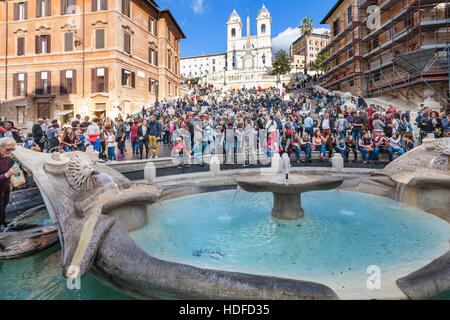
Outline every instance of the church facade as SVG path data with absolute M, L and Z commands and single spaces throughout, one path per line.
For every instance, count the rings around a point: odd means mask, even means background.
M 273 87 L 277 85 L 277 78 L 271 75 L 273 60 L 272 37 L 271 31 L 272 23 L 271 15 L 267 8 L 263 5 L 256 18 L 257 34 L 252 36 L 251 33 L 250 17 L 247 16 L 245 35 L 244 34 L 244 26 L 240 16 L 234 9 L 227 22 L 227 52 L 221 54 L 181 58 L 181 72 L 182 76 L 189 79 L 199 77 L 202 83 L 212 84 L 218 87 L 234 88 L 269 87 Z
M 271 26 L 272 22 L 270 13 L 264 5 L 259 12 L 256 20 L 257 26 L 257 35 L 250 36 L 250 16 L 247 17 L 247 31 L 246 36 L 242 36 L 243 28 L 242 21 L 235 9 L 230 16 L 227 23 L 227 71 L 244 70 L 262 70 L 266 71 L 272 67 L 273 53 L 272 49 Z

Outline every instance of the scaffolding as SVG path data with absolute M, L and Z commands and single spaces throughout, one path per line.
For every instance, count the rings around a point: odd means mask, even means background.
M 359 5 L 353 5 L 348 7 L 346 13 L 333 23 L 333 31 L 332 38 L 328 46 L 324 48 L 322 52 L 330 51 L 330 56 L 321 65 L 327 65 L 334 61 L 334 65 L 327 73 L 330 77 L 322 85 L 327 88 L 338 88 L 342 82 L 347 81 L 353 85 L 356 81 L 358 77 L 362 76 L 362 68 L 361 64 L 363 59 L 360 47 L 361 37 L 359 28 L 362 22 L 367 19 L 367 12 L 364 10 L 359 10 Z
M 422 100 L 424 96 L 417 92 L 417 86 L 422 84 L 430 88 L 438 95 L 439 99 L 448 103 L 448 97 L 442 96 L 431 83 L 440 83 L 448 81 L 450 90 L 450 60 L 449 0 L 386 0 L 382 1 L 372 0 L 359 0 L 356 5 L 349 7 L 346 14 L 341 15 L 337 20 L 330 23 L 332 27 L 332 37 L 330 43 L 322 52 L 330 51 L 330 56 L 322 65 L 333 64 L 332 68 L 328 71 L 323 86 L 329 89 L 339 89 L 343 85 L 353 86 L 359 78 L 359 90 L 351 89 L 355 94 L 362 94 L 370 96 L 394 91 L 407 99 L 410 92 Z M 367 8 L 371 5 L 378 5 L 381 13 L 381 27 L 374 30 L 367 29 Z
M 367 77 L 367 96 L 372 96 L 375 92 L 382 93 L 395 90 L 399 94 L 408 99 L 407 93 L 411 92 L 421 99 L 424 97 L 416 90 L 417 86 L 422 84 L 433 90 L 443 103 L 449 104 L 448 97 L 442 96 L 430 83 L 439 82 L 450 81 L 449 66 L 450 53 L 449 46 L 450 39 L 449 26 L 449 6 L 448 1 L 418 0 L 402 1 L 401 11 L 391 15 L 392 4 L 399 1 L 386 0 L 381 12 L 388 15 L 388 19 L 379 29 L 374 32 L 366 34 L 363 39 L 367 46 L 367 69 L 365 73 Z M 384 42 L 380 44 L 377 38 L 383 38 Z M 402 92 L 403 87 L 407 92 Z

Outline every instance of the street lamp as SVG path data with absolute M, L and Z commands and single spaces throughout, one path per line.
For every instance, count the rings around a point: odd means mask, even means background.
M 226 67 L 223 68 L 224 74 L 224 86 L 226 86 L 226 74 L 225 76 L 226 71 Z

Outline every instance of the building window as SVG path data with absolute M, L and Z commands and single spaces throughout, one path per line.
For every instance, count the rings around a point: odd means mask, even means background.
M 96 11 L 107 10 L 107 4 L 108 0 L 90 0 L 92 1 L 91 3 L 92 7 L 91 8 L 93 12 Z
M 168 33 L 167 36 L 169 43 L 171 40 L 171 29 L 169 25 L 167 31 L 168 29 Z
M 76 70 L 62 70 L 60 76 L 61 76 L 60 93 L 61 95 L 66 94 L 72 94 L 76 93 Z
M 13 96 L 26 96 L 26 91 L 27 75 L 24 73 L 15 73 L 17 74 L 13 74 Z
M 168 53 L 168 61 L 167 65 L 169 70 L 171 70 L 171 59 L 172 61 L 171 55 L 172 54 Z
M 73 33 L 69 32 L 71 33 L 64 33 L 64 51 L 67 52 L 73 51 Z
M 21 56 L 25 54 L 25 39 L 24 37 L 20 37 L 18 38 L 17 39 L 17 56 Z
M 92 71 L 92 77 L 91 82 L 92 86 L 91 91 L 92 89 L 92 93 L 99 92 L 108 92 L 108 68 L 93 68 Z
M 39 72 L 37 73 L 36 82 L 36 89 L 38 94 L 51 94 L 50 74 L 49 72 Z
M 14 21 L 18 21 L 27 19 L 28 7 L 28 3 L 26 2 L 21 2 L 17 3 L 14 3 Z
M 339 19 L 338 19 L 334 21 L 333 24 L 333 32 L 334 36 L 337 36 L 339 33 Z
M 168 92 L 169 96 L 171 93 L 171 84 L 172 83 L 168 82 Z
M 124 42 L 124 51 L 129 54 L 131 54 L 131 37 L 128 33 L 124 33 L 124 38 L 123 36 Z
M 156 94 L 158 90 L 158 81 L 153 79 L 149 78 L 149 92 L 154 93 Z
M 261 33 L 265 34 L 266 32 L 266 26 L 264 23 L 261 27 Z
M 51 14 L 51 7 L 49 1 L 51 0 L 36 0 L 36 16 L 37 18 L 45 16 L 50 16 Z
M 128 86 L 134 88 L 135 88 L 135 73 L 125 69 L 122 69 L 122 85 L 124 86 Z
M 236 30 L 233 28 L 231 31 L 231 37 L 235 37 L 236 35 Z
M 105 47 L 105 30 L 103 29 L 98 29 L 95 31 L 96 41 L 96 49 L 104 49 Z
M 158 65 L 158 61 L 157 57 L 158 59 L 158 54 L 154 49 L 150 48 L 149 49 L 149 63 L 156 66 Z
M 51 49 L 50 42 L 50 35 L 42 35 L 38 36 L 35 36 L 35 53 L 37 54 L 46 53 L 50 53 L 50 47 Z
M 351 57 L 353 57 L 353 47 L 350 47 L 348 52 L 348 56 Z
M 149 17 L 149 32 L 155 35 L 157 35 L 157 22 L 153 17 Z
M 76 0 L 61 0 L 61 15 L 70 14 L 75 14 L 76 12 L 77 7 L 76 4 Z
M 122 2 L 122 14 L 127 15 L 125 16 L 130 17 L 130 0 L 121 0 Z
M 350 23 L 352 22 L 352 6 L 349 6 L 347 10 L 347 22 Z

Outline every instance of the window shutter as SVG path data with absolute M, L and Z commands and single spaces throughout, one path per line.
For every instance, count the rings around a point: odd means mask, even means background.
M 107 10 L 108 8 L 108 0 L 102 0 L 102 10 Z
M 24 95 L 27 96 L 27 78 L 28 74 L 26 73 L 24 73 Z
M 92 68 L 91 71 L 91 93 L 93 93 L 97 92 L 96 83 L 96 68 Z
M 65 33 L 64 36 L 64 41 L 65 43 L 64 48 L 65 46 L 64 51 L 73 51 L 73 33 Z
M 101 49 L 105 47 L 104 40 L 104 29 L 99 29 L 97 30 L 96 31 L 96 49 Z
M 36 72 L 35 75 L 35 94 L 40 95 L 38 94 L 42 94 L 41 83 L 41 72 Z
M 155 51 L 155 63 L 154 61 L 155 66 L 158 66 L 158 53 L 159 52 Z
M 67 3 L 66 0 L 60 0 L 61 11 L 61 15 L 65 15 L 66 13 L 66 7 Z
M 154 33 L 157 37 L 158 33 L 158 20 L 155 19 L 154 22 Z
M 24 4 L 24 19 L 27 19 L 28 17 L 28 4 L 27 0 Z
M 125 14 L 125 10 L 127 10 L 125 8 L 126 4 L 125 6 L 126 0 L 122 0 L 121 3 L 121 10 L 122 14 Z
M 65 74 L 65 70 L 60 70 L 60 95 L 62 95 L 66 94 L 65 84 L 66 84 Z
M 104 68 L 104 92 L 108 93 L 109 92 L 108 83 L 109 85 L 108 76 L 108 68 Z
M 121 75 L 122 80 L 121 83 L 122 81 L 122 86 L 125 85 L 125 71 L 126 70 L 122 69 L 122 77 Z
M 91 0 L 91 8 L 92 12 L 98 11 L 97 10 L 97 1 L 95 0 Z
M 131 53 L 130 47 L 131 43 L 130 45 L 131 40 L 130 36 L 126 33 L 124 33 L 124 51 L 127 53 Z
M 149 61 L 148 59 L 150 65 L 151 63 L 152 65 L 152 50 L 150 47 L 148 51 L 149 55 Z
M 17 96 L 18 94 L 18 75 L 19 74 L 15 73 L 13 75 L 13 96 Z
M 40 53 L 40 37 L 36 35 L 35 38 L 35 53 L 38 54 Z
M 42 17 L 42 8 L 41 1 L 43 0 L 36 0 L 36 16 L 37 18 Z
M 134 89 L 135 87 L 135 72 L 132 72 L 131 75 L 131 85 Z
M 72 92 L 73 94 L 77 94 L 77 70 L 72 70 Z
M 46 11 L 45 15 L 48 16 L 52 15 L 51 14 L 51 0 L 46 0 Z
M 14 3 L 14 21 L 20 20 L 19 19 L 19 7 L 18 3 Z
M 51 80 L 51 72 L 47 72 L 47 77 L 48 81 L 47 79 L 48 87 L 48 94 L 51 94 L 52 93 Z
M 50 46 L 51 41 L 51 37 L 50 35 L 46 35 L 47 39 L 47 53 L 50 53 L 51 51 L 51 44 Z
M 18 38 L 17 39 L 17 55 L 20 56 L 24 55 L 24 38 L 22 37 Z

